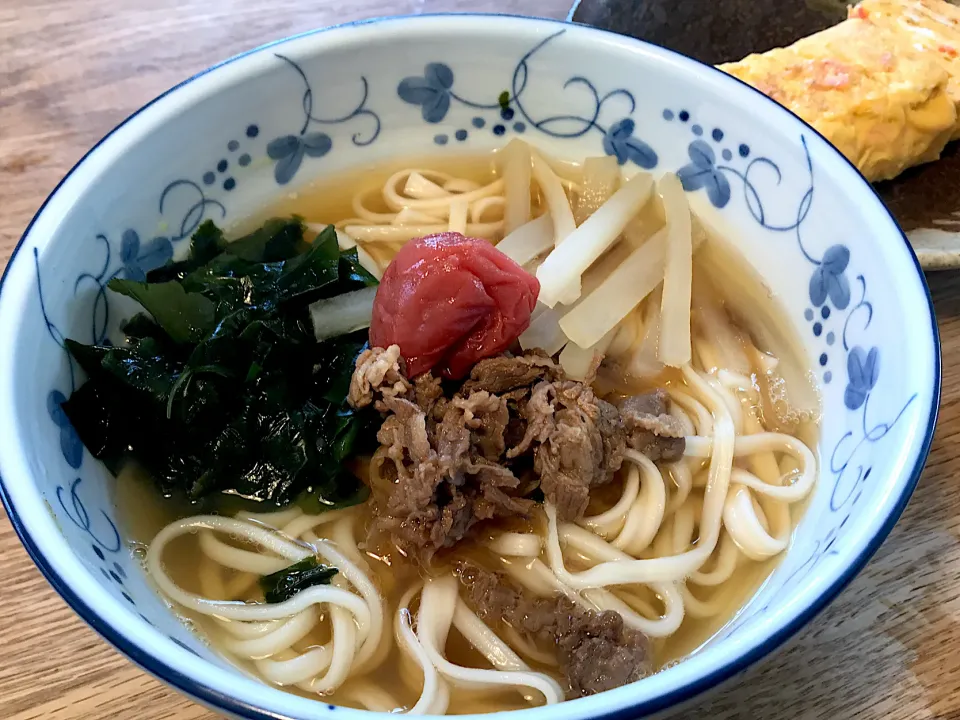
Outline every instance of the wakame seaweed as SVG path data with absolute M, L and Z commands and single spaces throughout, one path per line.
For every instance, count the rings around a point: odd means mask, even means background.
M 310 556 L 286 568 L 268 575 L 262 576 L 259 582 L 267 603 L 281 603 L 307 588 L 320 584 L 329 584 L 334 575 L 338 572 L 337 568 L 321 564 L 316 556 Z
M 124 462 L 132 459 L 152 475 L 164 495 L 182 494 L 193 500 L 224 493 L 279 506 L 297 499 L 315 510 L 363 501 L 365 488 L 345 469 L 345 463 L 375 441 L 376 413 L 351 409 L 345 399 L 356 357 L 367 342 L 366 330 L 317 343 L 309 317 L 308 304 L 378 282 L 360 266 L 355 250 L 341 253 L 332 226 L 307 243 L 303 223 L 297 218 L 270 220 L 252 234 L 228 243 L 215 224 L 207 220 L 194 232 L 188 257 L 148 272 L 145 283 L 115 278 L 107 287 L 136 300 L 144 309 L 124 324 L 125 342 L 118 346 L 87 346 L 68 339 L 65 344 L 89 378 L 62 406 L 86 447 L 116 473 Z

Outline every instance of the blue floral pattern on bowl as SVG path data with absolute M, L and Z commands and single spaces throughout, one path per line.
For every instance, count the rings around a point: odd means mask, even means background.
M 333 149 L 333 141 L 329 134 L 322 131 L 308 132 L 312 125 L 336 125 L 348 123 L 358 118 L 366 118 L 370 127 L 366 134 L 357 131 L 351 138 L 355 146 L 362 147 L 373 143 L 380 134 L 381 124 L 379 115 L 367 107 L 369 96 L 369 84 L 366 77 L 360 76 L 362 91 L 360 100 L 352 110 L 340 117 L 324 118 L 314 115 L 314 94 L 311 84 L 302 68 L 295 62 L 284 55 L 276 54 L 277 58 L 283 61 L 299 75 L 305 87 L 301 101 L 304 118 L 298 135 L 288 134 L 277 137 L 268 144 L 266 150 L 268 157 L 276 162 L 274 174 L 277 183 L 281 185 L 287 184 L 293 179 L 300 167 L 304 157 L 321 158 Z
M 711 203 L 716 207 L 722 208 L 729 202 L 731 194 L 730 184 L 723 172 L 724 166 L 717 167 L 715 151 L 704 140 L 695 140 L 689 145 L 688 152 L 691 162 L 678 170 L 677 174 L 685 191 L 690 192 L 705 188 Z
M 524 95 L 530 85 L 531 75 L 530 62 L 539 51 L 566 32 L 561 30 L 547 37 L 520 58 L 513 71 L 509 90 L 501 91 L 494 102 L 470 100 L 454 91 L 455 75 L 450 66 L 442 62 L 426 63 L 422 76 L 407 76 L 397 85 L 397 94 L 404 102 L 420 107 L 422 119 L 427 123 L 438 124 L 445 119 L 452 104 L 457 103 L 475 110 L 486 111 L 497 110 L 502 120 L 509 122 L 519 115 L 523 119 L 513 124 L 514 132 L 525 132 L 528 126 L 554 139 L 578 139 L 595 129 L 602 137 L 602 149 L 608 155 L 615 156 L 621 166 L 630 161 L 644 169 L 657 167 L 658 155 L 648 144 L 634 134 L 636 123 L 629 115 L 638 108 L 634 94 L 624 88 L 615 88 L 601 95 L 593 81 L 580 75 L 570 77 L 562 86 L 564 90 L 575 87 L 587 90 L 587 101 L 582 112 L 535 116 L 525 103 Z M 605 128 L 599 120 L 605 106 L 616 100 L 622 100 L 627 105 L 624 116 Z M 494 135 L 503 136 L 508 125 L 496 123 L 490 128 Z M 480 129 L 486 125 L 486 118 L 478 115 L 471 121 L 474 127 Z M 458 140 L 467 140 L 469 130 L 460 127 L 454 133 Z M 447 144 L 447 134 L 437 134 L 434 141 L 440 144 Z

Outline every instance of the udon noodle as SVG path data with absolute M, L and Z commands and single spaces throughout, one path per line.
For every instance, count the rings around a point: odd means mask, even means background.
M 144 567 L 163 595 L 187 618 L 196 619 L 207 641 L 267 683 L 369 710 L 432 714 L 490 711 L 561 702 L 565 696 L 553 654 L 515 626 L 484 621 L 465 599 L 455 572 L 456 559 L 464 557 L 505 575 L 533 596 L 563 595 L 584 609 L 616 611 L 628 626 L 651 638 L 660 666 L 695 650 L 735 614 L 787 547 L 800 510 L 816 481 L 815 432 L 817 401 L 794 346 L 771 335 L 775 311 L 747 307 L 724 291 L 729 280 L 742 286 L 753 282 L 736 256 L 689 214 L 683 191 L 642 174 L 624 182 L 613 158 L 589 159 L 581 165 L 559 163 L 521 144 L 510 144 L 487 169 L 479 162 L 450 163 L 449 171 L 427 167 L 403 167 L 370 185 L 370 175 L 302 195 L 290 205 L 317 229 L 333 222 L 342 248 L 355 247 L 364 266 L 378 277 L 402 244 L 413 238 L 450 230 L 491 240 L 527 269 L 583 265 L 579 305 L 561 279 L 542 285 L 559 303 L 538 308 L 521 344 L 555 354 L 570 377 L 590 378 L 599 357 L 604 359 L 593 385 L 599 392 L 621 396 L 639 388 L 667 387 L 670 414 L 684 428 L 685 452 L 678 462 L 658 463 L 629 448 L 615 481 L 592 494 L 588 513 L 576 522 L 563 521 L 548 501 L 526 522 L 495 523 L 424 570 L 410 566 L 394 548 L 370 538 L 371 511 L 367 504 L 313 515 L 295 506 L 277 511 L 179 516 L 147 540 Z M 586 350 L 567 338 L 582 331 L 564 319 L 586 302 L 644 247 L 644 263 L 626 279 L 642 298 L 612 323 L 589 330 Z M 313 555 L 339 570 L 331 584 L 313 586 L 278 604 L 262 603 L 257 579 Z M 390 482 L 377 459 L 359 464 L 358 472 L 371 486 Z M 614 288 L 597 300 L 615 304 L 625 291 Z M 583 245 L 606 232 L 615 236 L 585 251 Z M 689 341 L 666 331 L 684 325 Z M 656 189 L 664 200 L 643 205 Z M 571 248 L 558 262 L 551 250 Z

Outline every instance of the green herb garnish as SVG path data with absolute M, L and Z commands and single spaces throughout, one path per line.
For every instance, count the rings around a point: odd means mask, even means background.
M 266 602 L 271 604 L 284 602 L 303 590 L 319 584 L 329 584 L 334 575 L 338 572 L 337 568 L 321 564 L 316 556 L 310 556 L 280 571 L 261 577 L 260 586 L 264 593 Z
M 149 272 L 145 283 L 116 279 L 108 287 L 139 302 L 145 312 L 136 315 L 125 324 L 126 342 L 119 346 L 88 346 L 68 339 L 65 345 L 90 378 L 64 404 L 64 410 L 85 445 L 114 472 L 131 457 L 153 476 L 164 495 L 182 494 L 193 500 L 226 495 L 280 506 L 294 500 L 319 509 L 358 502 L 363 488 L 343 464 L 375 441 L 377 413 L 352 409 L 345 400 L 356 357 L 367 343 L 366 330 L 316 342 L 308 311 L 309 303 L 377 283 L 359 264 L 355 250 L 341 253 L 332 226 L 322 231 L 312 243 L 305 241 L 303 223 L 297 218 L 271 220 L 247 236 L 230 243 L 212 222 L 204 222 L 193 235 L 189 257 Z

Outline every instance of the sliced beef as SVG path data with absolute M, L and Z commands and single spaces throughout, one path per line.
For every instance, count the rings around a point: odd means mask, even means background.
M 467 588 L 470 604 L 481 618 L 488 621 L 506 620 L 512 624 L 511 620 L 517 618 L 520 610 L 521 596 L 518 589 L 506 581 L 502 575 L 484 570 L 476 566 L 464 563 L 459 569 L 458 575 L 462 583 Z
M 473 392 L 484 391 L 500 395 L 522 388 L 527 390 L 538 381 L 548 378 L 555 379 L 561 375 L 560 369 L 553 360 L 537 351 L 520 356 L 501 356 L 482 360 L 475 365 L 471 371 L 469 379 L 464 383 L 461 394 L 468 395 Z
M 499 517 L 529 514 L 535 503 L 514 494 L 521 483 L 510 469 L 500 464 L 499 459 L 504 450 L 504 433 L 508 419 L 505 399 L 483 392 L 448 401 L 442 420 L 428 431 L 429 420 L 421 406 L 402 398 L 384 398 L 382 404 L 389 413 L 378 434 L 378 439 L 397 475 L 380 518 L 380 526 L 390 532 L 397 546 L 409 555 L 427 563 L 436 551 L 451 547 L 464 538 L 476 523 Z
M 620 414 L 616 407 L 610 402 L 594 397 L 597 414 L 592 420 L 599 434 L 603 445 L 602 450 L 603 459 L 599 467 L 599 471 L 606 474 L 606 478 L 601 482 L 605 483 L 609 481 L 611 476 L 621 467 L 626 446 L 626 440 Z
M 626 439 L 617 408 L 597 397 L 589 386 L 572 380 L 537 385 L 522 412 L 527 424 L 526 434 L 520 444 L 509 452 L 516 456 L 535 444 L 534 468 L 541 480 L 541 488 L 546 498 L 556 506 L 559 517 L 563 520 L 576 520 L 585 513 L 591 488 L 609 482 L 622 463 Z
M 544 598 L 534 597 L 518 589 L 501 575 L 470 566 L 461 569 L 460 577 L 468 592 L 468 601 L 481 617 L 492 623 L 506 622 L 520 632 L 530 635 L 543 645 L 555 645 L 560 668 L 566 680 L 568 698 L 582 697 L 618 687 L 643 678 L 653 672 L 649 640 L 640 632 L 626 626 L 621 616 L 613 611 L 596 612 L 582 607 L 564 596 Z
M 517 414 L 511 413 L 504 434 L 505 447 L 512 449 L 520 445 L 523 441 L 526 434 L 527 424 L 524 419 Z
M 563 637 L 560 642 L 563 670 L 569 684 L 569 697 L 583 697 L 619 687 L 639 680 L 651 673 L 649 642 L 643 634 L 636 630 L 625 626 L 622 616 L 612 610 L 599 613 L 583 611 L 575 631 Z
M 685 443 L 683 428 L 679 421 L 667 412 L 667 394 L 663 389 L 659 389 L 652 392 L 627 398 L 619 404 L 619 413 L 628 435 L 628 444 L 654 461 L 673 462 L 677 461 L 684 455 Z
M 416 403 L 427 416 L 432 416 L 439 401 L 443 400 L 443 392 L 440 379 L 427 372 L 417 377 L 414 381 L 414 398 Z
M 411 385 L 404 375 L 399 347 L 395 345 L 385 348 L 371 348 L 363 351 L 357 359 L 355 372 L 352 377 L 347 399 L 352 406 L 358 408 L 364 407 L 372 403 L 376 394 L 386 397 L 402 397 L 410 393 Z
M 668 414 L 668 396 L 665 390 L 658 389 L 653 391 L 629 397 L 619 403 L 619 408 L 622 414 L 625 413 L 635 416 L 648 415 L 656 416 Z
M 470 429 L 473 443 L 483 458 L 494 462 L 498 461 L 505 451 L 505 443 L 504 434 L 509 421 L 509 414 L 506 399 L 486 391 L 472 392 L 466 399 L 456 397 L 451 403 L 461 412 L 464 425 Z
M 441 479 L 439 458 L 431 445 L 427 434 L 424 414 L 416 405 L 402 398 L 386 398 L 383 402 L 390 413 L 383 422 L 377 436 L 388 460 L 392 461 L 397 479 L 388 501 L 387 510 L 392 515 L 408 515 L 427 506 L 431 501 L 437 486 Z
M 524 434 L 519 443 L 511 447 L 507 452 L 507 458 L 517 457 L 527 452 L 538 443 L 544 442 L 549 436 L 555 425 L 554 415 L 555 411 L 556 388 L 555 383 L 543 382 L 535 386 L 529 398 L 521 410 L 520 417 L 525 426 Z
M 664 391 L 628 398 L 618 408 L 596 396 L 590 385 L 565 379 L 561 368 L 541 353 L 491 358 L 477 363 L 467 381 L 449 397 L 439 379 L 427 372 L 410 382 L 405 377 L 398 347 L 368 349 L 359 356 L 348 399 L 356 408 L 372 404 L 386 416 L 377 437 L 381 445 L 381 474 L 395 482 L 378 488 L 375 498 L 380 527 L 386 529 L 403 552 L 425 562 L 437 551 L 451 547 L 468 535 L 476 524 L 489 519 L 528 514 L 535 506 L 528 497 L 537 486 L 556 508 L 561 521 L 577 520 L 584 515 L 592 489 L 608 482 L 620 468 L 627 443 L 656 460 L 672 461 L 682 456 L 684 445 L 682 426 L 668 414 Z

